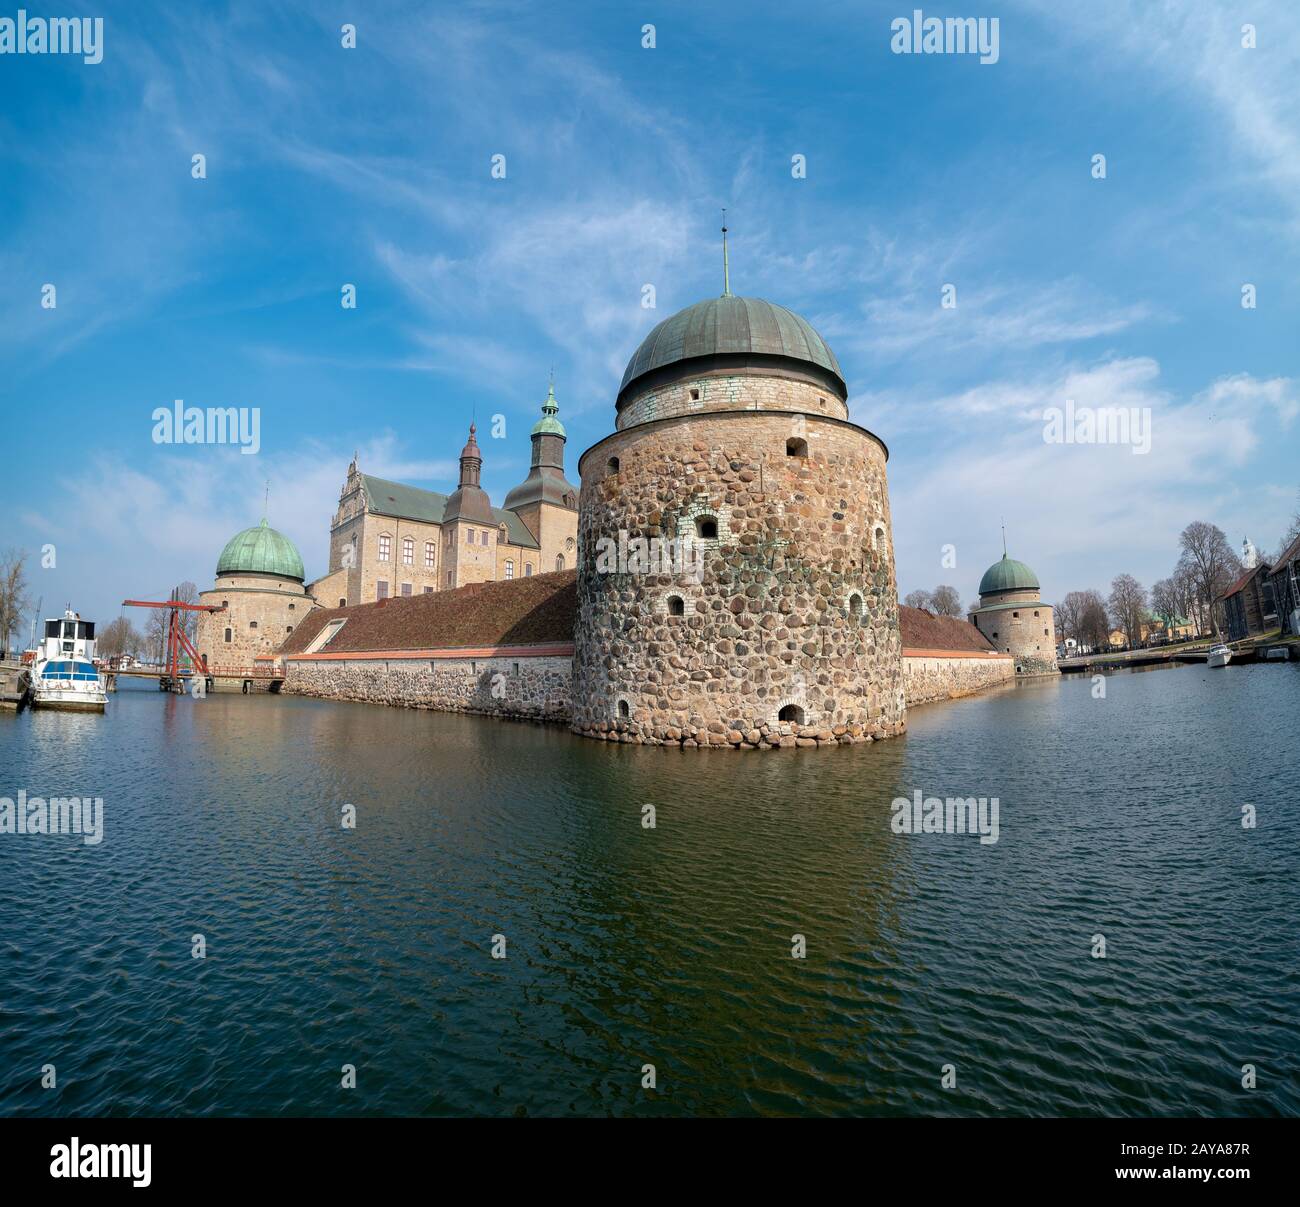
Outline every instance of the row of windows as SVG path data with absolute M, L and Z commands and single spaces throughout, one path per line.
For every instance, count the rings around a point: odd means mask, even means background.
M 792 437 L 786 440 L 786 453 L 787 457 L 808 458 L 808 445 L 805 439 Z M 617 475 L 620 471 L 620 459 L 616 457 L 610 457 L 607 464 L 607 470 L 610 475 Z M 693 397 L 698 392 L 692 391 Z
M 390 534 L 380 534 L 378 538 L 378 561 L 387 562 L 391 560 L 392 540 Z M 414 565 L 415 542 L 413 538 L 405 537 L 402 542 L 402 564 L 407 565 Z M 435 565 L 436 553 L 434 541 L 426 541 L 424 549 L 424 566 L 431 570 Z
M 91 662 L 71 661 L 51 661 L 46 664 L 42 672 L 42 678 L 46 680 L 98 681 L 98 672 Z

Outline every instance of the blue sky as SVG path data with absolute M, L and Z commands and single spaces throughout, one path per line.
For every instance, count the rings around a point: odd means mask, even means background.
M 32 551 L 32 595 L 110 620 L 123 597 L 157 595 L 182 578 L 208 586 L 223 541 L 261 516 L 264 481 L 271 480 L 270 521 L 299 543 L 311 578 L 325 570 L 328 524 L 353 449 L 367 471 L 448 491 L 469 417 L 507 416 L 506 439 L 484 441 L 484 481 L 496 501 L 527 472 L 528 438 L 553 363 L 573 478 L 579 453 L 611 430 L 617 381 L 642 335 L 674 310 L 720 291 L 719 207 L 729 207 L 733 289 L 799 310 L 830 340 L 849 382 L 853 417 L 887 441 L 900 591 L 951 581 L 968 601 L 1008 522 L 1010 551 L 1036 568 L 1048 599 L 1131 572 L 1147 585 L 1173 568 L 1181 527 L 1202 518 L 1273 550 L 1297 504 L 1300 201 L 1300 16 L 1283 1 L 1238 3 L 1000 3 L 1000 59 L 892 54 L 890 22 L 913 7 L 878 3 L 766 4 L 105 4 L 104 59 L 0 55 L 0 411 L 8 457 L 0 485 L 0 544 Z M 262 451 L 154 445 L 152 411 L 180 397 L 189 405 L 260 407 Z M 1042 411 L 1066 402 L 1151 408 L 1152 449 L 1045 444 Z M 357 310 L 339 306 L 342 284 L 357 285 Z M 344 22 L 357 25 L 357 49 L 339 46 Z M 944 7 L 925 14 L 966 17 L 989 9 Z M 1258 47 L 1242 49 L 1242 23 L 1256 24 Z M 207 180 L 190 177 L 193 154 L 207 156 Z M 43 284 L 57 285 L 57 309 L 41 309 Z M 44 544 L 57 546 L 57 567 L 38 568 Z M 1241 308 L 1242 284 L 1257 287 L 1257 309 Z M 1095 153 L 1107 156 L 1107 179 L 1090 174 Z M 807 178 L 792 177 L 791 156 L 806 156 Z M 495 154 L 506 155 L 506 179 L 490 177 Z M 644 23 L 656 25 L 656 48 L 641 47 Z M 947 283 L 957 286 L 956 309 L 939 305 Z M 656 310 L 640 306 L 644 284 L 656 288 Z

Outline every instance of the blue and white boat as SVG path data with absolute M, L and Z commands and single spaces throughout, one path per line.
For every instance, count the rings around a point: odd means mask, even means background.
M 77 613 L 67 609 L 63 617 L 44 620 L 44 637 L 39 644 L 32 672 L 32 707 L 104 712 L 107 696 L 104 678 L 94 664 L 95 622 L 82 620 Z

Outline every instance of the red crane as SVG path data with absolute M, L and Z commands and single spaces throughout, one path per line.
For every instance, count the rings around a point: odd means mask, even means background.
M 123 600 L 123 606 L 168 609 L 169 613 L 164 675 L 159 682 L 161 690 L 184 691 L 180 663 L 182 650 L 189 656 L 192 665 L 206 676 L 208 672 L 206 659 L 199 654 L 185 633 L 180 614 L 184 612 L 203 612 L 214 613 L 226 610 L 224 605 L 206 605 L 183 602 L 178 599 L 174 590 L 171 598 L 166 602 L 133 600 Z

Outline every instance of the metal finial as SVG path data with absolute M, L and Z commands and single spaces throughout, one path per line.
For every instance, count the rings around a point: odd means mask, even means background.
M 723 206 L 723 298 L 731 298 L 731 262 L 727 258 L 727 207 Z
M 724 292 L 722 296 L 727 297 L 732 296 L 729 284 L 729 261 L 727 241 L 726 210 L 723 206 L 722 211 L 722 239 L 724 270 Z
M 1007 557 L 1006 532 L 1005 520 L 1003 516 L 1002 523 L 1002 532 L 1004 551 L 1004 559 L 1008 558 Z
M 267 480 L 265 484 L 264 501 L 264 509 L 263 520 L 266 521 L 268 517 L 269 507 L 269 480 Z

